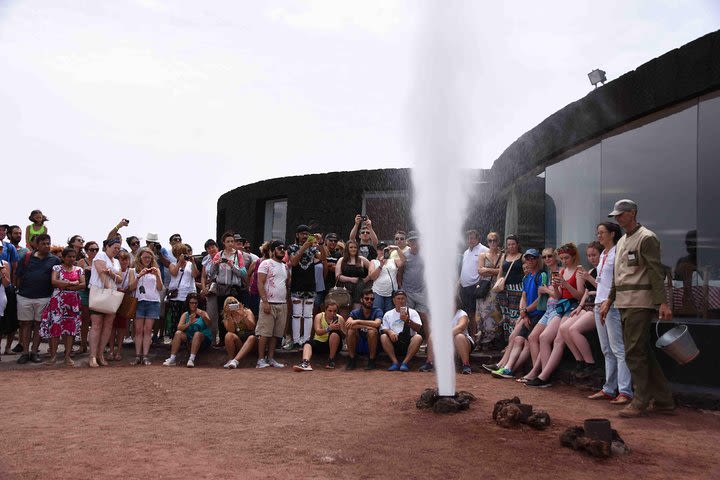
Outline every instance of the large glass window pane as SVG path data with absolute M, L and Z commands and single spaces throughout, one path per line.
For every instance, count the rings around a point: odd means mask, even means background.
M 681 257 L 686 256 L 685 239 L 688 232 L 697 229 L 697 106 L 687 109 L 602 141 L 602 204 L 604 213 L 610 212 L 615 201 L 626 197 L 638 202 L 638 221 L 655 232 L 661 241 L 663 263 L 672 269 Z
M 546 223 L 545 227 L 547 246 L 557 246 L 569 242 L 576 243 L 584 254 L 583 246 L 595 239 L 595 225 L 602 219 L 601 204 L 601 146 L 597 144 L 547 168 L 545 172 L 545 215 Z
M 663 264 L 672 270 L 676 282 L 673 289 L 675 315 L 697 317 L 697 311 L 681 298 L 683 287 L 678 281 L 687 266 L 688 255 L 687 240 L 692 238 L 697 228 L 697 133 L 697 105 L 623 133 L 602 141 L 602 205 L 605 212 L 610 212 L 616 200 L 629 197 L 638 203 L 638 221 L 656 233 L 661 243 Z M 688 290 L 686 300 L 691 296 Z
M 698 218 L 697 251 L 697 271 L 695 275 L 698 285 L 693 288 L 702 292 L 707 288 L 707 305 L 703 301 L 699 306 L 703 317 L 720 318 L 720 215 L 718 209 L 720 170 L 720 96 L 712 99 L 703 101 L 699 104 L 698 161 Z M 705 301 L 705 295 L 700 297 Z
M 270 200 L 266 201 L 265 214 L 264 239 L 273 239 L 286 240 L 287 208 L 287 199 L 280 199 L 278 200 Z
M 357 212 L 366 215 L 371 219 L 373 228 L 379 240 L 393 244 L 394 234 L 397 230 L 403 230 L 407 231 L 411 229 L 411 203 L 408 192 L 404 191 L 394 191 L 392 192 L 366 192 L 363 196 L 363 212 Z

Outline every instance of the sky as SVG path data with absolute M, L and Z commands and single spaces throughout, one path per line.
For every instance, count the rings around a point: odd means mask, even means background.
M 696 0 L 463 2 L 442 0 L 440 6 L 458 11 L 439 19 L 437 27 L 455 31 L 452 22 L 464 19 L 452 64 L 428 57 L 426 14 L 439 6 L 428 1 L 350 0 L 267 1 L 55 0 L 0 0 L 0 176 L 6 200 L 0 210 L 0 223 L 27 225 L 30 210 L 41 209 L 50 219 L 47 225 L 56 245 L 77 233 L 99 241 L 120 218 L 131 219 L 123 234 L 143 237 L 149 232 L 158 233 L 163 243 L 176 231 L 199 252 L 205 240 L 215 234 L 216 198 L 233 188 L 269 178 L 342 170 L 412 167 L 418 153 L 417 92 L 425 71 L 450 65 L 463 71 L 453 97 L 466 99 L 458 124 L 467 125 L 462 150 L 472 167 L 487 168 L 518 137 L 556 111 L 589 93 L 588 71 L 601 67 L 611 80 L 664 53 L 720 28 L 720 2 Z M 425 118 L 421 130 L 432 136 L 433 123 Z

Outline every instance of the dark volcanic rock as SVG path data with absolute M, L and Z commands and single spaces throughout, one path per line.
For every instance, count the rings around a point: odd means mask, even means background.
M 549 415 L 546 411 L 539 410 L 533 412 L 525 422 L 533 428 L 539 430 L 543 430 L 548 427 L 551 423 L 551 419 Z
M 468 409 L 471 402 L 476 400 L 474 395 L 466 391 L 459 391 L 453 396 L 440 396 L 437 389 L 433 389 L 427 388 L 416 402 L 416 407 L 420 409 L 432 409 L 436 413 L 454 413 Z
M 614 454 L 619 455 L 629 453 L 629 450 L 616 430 L 612 430 L 613 436 L 612 443 L 592 439 L 586 436 L 584 428 L 579 426 L 569 428 L 562 433 L 560 437 L 560 441 L 562 446 L 576 450 L 582 451 L 592 456 L 599 458 L 607 458 Z

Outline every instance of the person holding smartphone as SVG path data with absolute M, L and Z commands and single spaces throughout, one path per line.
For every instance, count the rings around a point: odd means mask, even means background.
M 411 371 L 408 364 L 418 351 L 423 341 L 423 337 L 421 333 L 423 328 L 422 321 L 417 311 L 407 306 L 407 297 L 404 290 L 396 290 L 393 294 L 393 301 L 395 308 L 384 314 L 380 330 L 381 335 L 380 340 L 384 351 L 390 357 L 392 364 L 387 371 L 398 371 L 407 372 Z M 402 362 L 397 361 L 399 356 L 403 358 Z
M 334 300 L 328 299 L 325 303 L 325 311 L 317 314 L 314 319 L 313 328 L 313 336 L 312 340 L 308 340 L 303 346 L 303 350 L 302 361 L 293 367 L 293 370 L 299 372 L 313 370 L 310 362 L 313 352 L 329 354 L 325 369 L 334 369 L 336 365 L 336 356 L 342 346 L 342 340 L 346 333 L 343 316 L 338 315 L 338 305 Z
M 163 288 L 162 278 L 155 254 L 150 248 L 144 247 L 139 250 L 136 256 L 134 265 L 135 273 L 134 280 L 130 282 L 129 290 L 134 290 L 136 299 L 138 300 L 134 322 L 134 341 L 136 356 L 131 365 L 152 365 L 148 357 L 154 323 L 160 316 L 160 310 L 161 292 Z
M 374 294 L 373 308 L 378 308 L 382 310 L 383 314 L 391 310 L 394 306 L 392 300 L 392 294 L 398 287 L 398 280 L 397 278 L 398 270 L 404 266 L 405 262 L 405 253 L 396 245 L 391 245 L 383 249 L 383 255 L 375 259 L 370 262 L 369 278 L 372 282 L 372 290 Z M 392 254 L 396 254 L 394 259 Z

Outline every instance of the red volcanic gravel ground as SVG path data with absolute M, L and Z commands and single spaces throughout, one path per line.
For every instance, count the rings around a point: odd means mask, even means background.
M 97 369 L 56 367 L 6 368 L 0 371 L 4 390 L 0 442 L 0 479 L 82 479 L 355 478 L 471 478 L 475 479 L 542 478 L 603 479 L 611 478 L 676 479 L 720 478 L 720 414 L 679 408 L 677 416 L 652 415 L 645 418 L 623 420 L 617 417 L 618 407 L 584 398 L 585 393 L 567 385 L 538 390 L 478 373 L 457 378 L 458 389 L 468 390 L 479 398 L 468 412 L 443 416 L 415 408 L 415 401 L 423 389 L 433 385 L 434 376 L 415 372 L 356 371 L 326 370 L 317 362 L 315 372 L 294 373 L 291 369 L 241 369 L 161 367 L 157 359 L 151 367 L 115 366 Z M 589 417 L 608 417 L 631 449 L 631 454 L 601 461 L 559 446 L 559 433 Z M 553 427 L 539 433 L 528 428 L 502 429 L 491 420 L 494 401 L 515 395 L 552 415 Z

